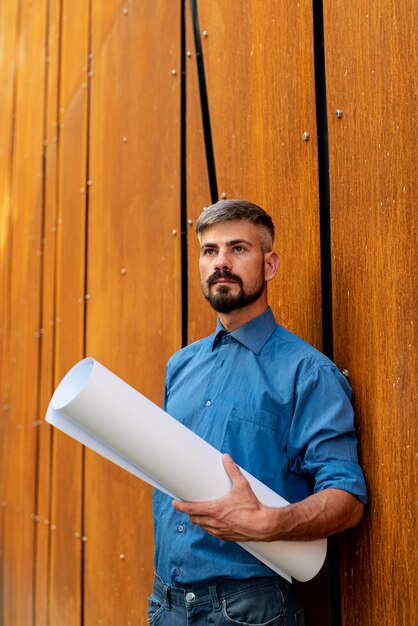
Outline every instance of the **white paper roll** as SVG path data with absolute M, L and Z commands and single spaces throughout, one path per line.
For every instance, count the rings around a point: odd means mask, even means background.
M 86 358 L 75 365 L 62 380 L 55 391 L 47 411 L 46 421 L 91 449 L 145 481 L 176 499 L 188 501 L 204 501 L 221 497 L 230 491 L 231 482 L 223 467 L 222 454 L 106 368 L 92 358 Z M 300 581 L 307 581 L 314 577 L 322 567 L 326 555 L 327 543 L 326 539 L 307 542 L 295 541 L 249 542 L 239 544 L 266 565 L 289 580 L 293 577 Z M 256 496 L 263 504 L 273 507 L 284 507 L 288 502 L 241 468 Z

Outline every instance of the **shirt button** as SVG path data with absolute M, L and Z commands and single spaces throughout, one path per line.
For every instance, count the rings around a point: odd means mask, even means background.
M 175 573 L 177 575 L 181 574 L 180 573 L 180 569 L 178 568 L 176 568 Z
M 192 592 L 188 592 L 185 597 L 187 603 L 191 604 L 195 602 L 196 598 L 195 594 Z
M 207 407 L 210 407 L 211 405 L 211 401 L 209 400 L 207 400 L 205 404 L 206 404 Z
M 178 532 L 181 533 L 184 531 L 184 527 L 183 525 L 179 525 L 178 528 Z

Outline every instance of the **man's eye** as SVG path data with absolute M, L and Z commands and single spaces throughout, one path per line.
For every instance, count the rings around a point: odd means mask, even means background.
M 244 252 L 245 250 L 245 248 L 243 246 L 239 245 L 240 246 L 235 246 L 234 251 L 238 253 Z
M 205 248 L 203 252 L 204 255 L 207 256 L 211 256 L 215 253 L 215 249 Z

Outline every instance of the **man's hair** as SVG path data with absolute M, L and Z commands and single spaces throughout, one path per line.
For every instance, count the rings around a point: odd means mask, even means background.
M 254 224 L 260 228 L 261 244 L 264 252 L 271 251 L 273 246 L 275 230 L 272 218 L 260 207 L 248 201 L 228 199 L 229 200 L 221 200 L 203 210 L 196 223 L 196 232 L 200 240 L 202 234 L 205 229 L 220 223 L 234 221 L 246 221 Z

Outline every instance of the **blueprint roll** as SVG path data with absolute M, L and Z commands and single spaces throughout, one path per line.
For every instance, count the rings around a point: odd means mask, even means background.
M 94 359 L 85 358 L 74 366 L 61 381 L 53 395 L 47 411 L 46 421 L 79 442 L 143 480 L 176 499 L 194 502 L 215 499 L 226 495 L 232 486 L 223 466 L 221 453 Z M 326 539 L 305 542 L 297 541 L 248 542 L 238 544 L 259 560 L 288 580 L 294 578 L 300 581 L 310 580 L 319 572 L 325 559 L 327 547 Z M 271 507 L 285 507 L 288 502 L 240 467 L 258 499 L 264 504 Z

